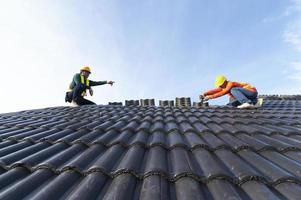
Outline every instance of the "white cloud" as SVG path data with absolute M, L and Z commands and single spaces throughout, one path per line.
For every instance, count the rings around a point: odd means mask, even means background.
M 288 76 L 288 78 L 301 82 L 301 61 L 297 62 L 292 62 L 290 65 L 290 66 L 293 71 L 293 73 L 290 73 Z
M 283 35 L 284 42 L 285 42 L 291 45 L 294 50 L 301 56 L 301 0 L 291 0 L 292 4 L 286 9 L 285 14 L 288 16 L 294 16 L 294 20 L 290 21 L 287 25 L 287 27 Z M 287 65 L 287 70 L 284 70 L 285 72 L 286 77 L 296 82 L 299 90 L 301 87 L 301 60 L 296 60 L 291 62 Z

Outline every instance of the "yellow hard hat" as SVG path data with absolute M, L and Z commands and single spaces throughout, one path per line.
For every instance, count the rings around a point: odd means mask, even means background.
M 91 73 L 91 70 L 89 66 L 84 66 L 80 69 L 82 71 L 86 71 L 90 73 Z
M 222 75 L 218 75 L 216 78 L 215 82 L 215 86 L 218 87 L 219 87 L 226 81 L 227 81 L 226 77 Z

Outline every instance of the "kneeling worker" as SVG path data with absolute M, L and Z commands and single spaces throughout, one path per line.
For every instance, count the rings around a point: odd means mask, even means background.
M 71 103 L 75 106 L 80 105 L 90 105 L 95 104 L 95 103 L 84 98 L 84 96 L 87 96 L 86 91 L 88 89 L 91 96 L 93 95 L 93 91 L 91 87 L 99 85 L 110 84 L 111 86 L 115 83 L 112 81 L 92 81 L 88 79 L 89 76 L 91 72 L 90 67 L 86 66 L 85 66 L 81 68 L 80 73 L 75 74 L 69 88 L 70 91 L 66 93 L 65 101 Z
M 225 76 L 221 75 L 220 75 L 216 77 L 215 85 L 217 88 L 206 92 L 202 95 L 199 97 L 204 99 L 202 100 L 208 101 L 206 100 L 217 98 L 227 94 L 230 96 L 231 102 L 227 105 L 229 105 L 240 108 L 250 108 L 254 107 L 257 102 L 257 99 L 258 93 L 256 88 L 247 83 L 237 82 L 227 80 Z

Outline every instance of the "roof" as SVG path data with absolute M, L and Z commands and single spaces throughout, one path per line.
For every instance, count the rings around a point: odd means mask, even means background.
M 102 106 L 62 107 L 49 108 L 2 114 L 0 116 L 0 199 L 84 199 L 191 199 L 300 199 L 301 192 L 301 99 L 291 97 L 288 98 L 266 98 L 263 107 L 258 109 L 244 110 L 220 106 L 199 108 L 189 107 L 150 107 L 107 105 Z

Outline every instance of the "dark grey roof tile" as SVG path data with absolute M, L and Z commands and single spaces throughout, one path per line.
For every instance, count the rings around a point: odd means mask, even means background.
M 106 150 L 95 162 L 91 167 L 89 167 L 88 171 L 99 171 L 104 172 L 108 174 L 113 171 L 114 166 L 118 164 L 122 158 L 122 154 L 124 154 L 124 152 L 125 148 L 120 145 L 117 144 L 107 149 Z
M 224 142 L 213 134 L 214 133 L 205 133 L 200 135 L 202 136 L 202 137 L 206 142 L 212 149 L 215 149 L 221 146 L 226 146 L 226 143 Z
M 242 132 L 247 133 L 254 134 L 258 133 L 262 133 L 261 130 L 256 129 L 258 128 L 255 128 L 252 126 L 245 125 L 240 122 L 239 123 L 235 123 L 234 126 L 239 130 Z
M 284 183 L 279 184 L 274 187 L 284 196 L 288 199 L 293 200 L 299 200 L 301 195 L 301 188 L 300 184 L 297 184 L 288 182 L 284 182 Z
M 188 147 L 188 144 L 186 142 L 184 137 L 177 131 L 173 131 L 173 132 L 168 134 L 167 136 L 168 146 L 169 148 L 178 146 L 178 147 L 180 146 L 186 148 Z
M 209 129 L 206 125 L 205 127 L 205 124 L 198 122 L 197 122 L 193 124 L 193 127 L 200 133 L 206 132 L 210 130 Z
M 288 144 L 298 148 L 301 149 L 301 140 L 293 139 L 295 138 L 290 138 L 286 136 L 277 134 L 273 135 L 271 137 L 279 141 L 282 141 Z
M 144 117 L 143 117 L 142 121 L 147 121 L 152 122 L 153 120 L 153 118 L 151 116 L 147 115 Z
M 102 133 L 104 134 L 99 135 L 99 137 L 94 140 L 93 143 L 100 143 L 106 145 L 112 141 L 115 140 L 113 139 L 119 136 L 119 132 L 113 129 L 111 130 L 110 130 L 106 132 Z
M 195 130 L 191 125 L 191 124 L 185 121 L 184 121 L 180 123 L 180 129 L 182 133 L 185 133 L 189 131 L 195 131 Z
M 155 131 L 157 132 L 153 132 L 150 136 L 148 141 L 148 145 L 151 146 L 156 145 L 160 145 L 167 146 L 167 142 L 166 139 L 167 141 L 166 134 L 164 132 L 160 131 Z
M 266 159 L 260 155 L 256 153 L 252 152 L 248 150 L 244 150 L 239 152 L 239 155 L 251 165 L 249 166 L 252 166 L 262 173 L 261 174 L 265 177 L 264 178 L 270 182 L 274 182 L 274 183 L 280 180 L 281 178 L 286 177 L 292 177 L 292 174 L 289 173 L 273 163 Z
M 73 125 L 78 123 L 78 121 L 77 121 L 73 119 L 74 120 L 64 122 L 54 126 L 52 126 L 52 128 L 61 129 L 67 129 L 65 128 L 69 126 L 73 126 Z
M 239 181 L 243 181 L 261 177 L 260 176 L 260 174 L 247 163 L 243 160 L 236 154 L 228 150 L 220 149 L 222 150 L 219 150 L 215 151 L 215 153 L 218 157 L 227 167 L 232 173 Z
M 35 129 L 31 130 L 28 130 L 22 133 L 19 133 L 15 135 L 9 136 L 8 139 L 20 140 L 26 138 L 26 137 L 34 135 L 39 133 L 42 131 L 39 129 Z
M 77 156 L 73 156 L 73 159 L 69 160 L 69 162 L 62 165 L 61 164 L 61 168 L 63 171 L 68 170 L 74 170 L 82 173 L 96 161 L 98 157 L 99 157 L 105 152 L 107 148 L 104 146 L 100 144 L 95 144 L 81 152 Z
M 170 122 L 166 122 L 165 127 L 166 132 L 169 132 L 167 133 L 177 130 L 179 130 L 178 124 L 173 121 L 168 121 Z
M 15 128 L 12 130 L 8 130 L 5 132 L 4 130 L 2 134 L 1 132 L 0 138 L 2 139 L 6 139 L 6 138 L 15 136 L 19 134 L 25 133 L 29 131 L 31 131 L 34 129 L 30 128 L 22 128 L 24 129 L 19 128 Z
M 58 143 L 45 148 L 45 149 L 42 150 L 28 156 L 24 157 L 22 157 L 22 159 L 17 161 L 12 164 L 13 168 L 15 166 L 24 166 L 30 169 L 43 161 L 48 159 L 54 155 L 68 148 L 69 147 L 65 144 L 63 143 Z
M 190 148 L 203 147 L 207 146 L 207 144 L 197 133 L 193 132 L 188 132 L 184 134 L 185 140 L 187 141 L 189 148 Z
M 199 120 L 196 116 L 192 115 L 188 117 L 188 119 L 189 123 L 193 124 L 194 123 L 199 121 Z
M 173 121 L 171 122 L 176 122 L 176 118 L 174 116 L 170 115 L 169 115 L 165 117 L 164 120 L 165 123 L 169 122 Z
M 268 136 L 264 135 L 256 134 L 258 135 L 254 135 L 254 139 L 255 138 L 263 142 L 265 142 L 265 143 L 278 149 L 281 149 L 292 148 L 293 146 L 284 142 Z
M 140 124 L 137 128 L 137 131 L 141 131 L 141 130 L 145 131 L 149 131 L 151 124 L 149 121 L 144 121 L 141 123 Z
M 55 177 L 52 181 L 47 184 L 45 184 L 43 188 L 36 193 L 35 195 L 31 196 L 30 195 L 30 199 L 35 200 L 43 199 L 44 200 L 61 199 L 63 199 L 67 196 L 72 192 L 72 186 L 74 185 L 82 179 L 80 174 L 76 172 L 72 171 L 67 171 Z
M 160 121 L 155 121 L 157 122 L 154 122 L 150 129 L 150 132 L 160 131 L 164 131 L 164 123 Z
M 111 121 L 107 121 L 105 122 L 104 122 L 99 125 L 94 127 L 94 129 L 98 129 L 105 130 L 107 129 L 115 123 Z
M 144 155 L 145 155 L 145 150 L 143 147 L 136 145 L 131 147 L 126 151 L 126 152 L 120 161 L 118 165 L 114 169 L 114 176 L 115 174 L 126 173 L 131 173 L 134 175 L 138 175 L 138 171 L 139 173 L 141 171 L 141 167 Z
M 134 196 L 135 195 L 136 183 L 137 181 L 135 177 L 129 174 L 121 174 L 112 180 L 109 185 L 108 185 L 106 190 L 103 190 L 104 193 L 102 194 L 101 195 L 99 199 L 107 200 L 118 199 L 124 199 L 126 200 L 135 199 Z
M 180 124 L 181 123 L 189 121 L 188 120 L 186 116 L 182 114 L 180 116 L 179 114 L 176 118 L 176 122 Z
M 80 129 L 84 129 L 87 125 L 89 121 L 85 120 L 81 121 L 74 121 L 73 124 L 68 126 L 64 127 L 64 129 L 70 129 L 75 130 Z
M 88 145 L 92 143 L 94 140 L 104 134 L 103 133 L 101 130 L 94 130 L 92 131 L 91 131 L 85 134 L 81 137 L 77 138 L 73 143 L 77 143 L 81 142 Z
M 210 122 L 212 122 L 214 121 L 209 118 L 203 115 L 201 115 L 199 119 L 202 123 L 206 124 Z
M 235 136 L 241 140 L 246 143 L 254 149 L 256 150 L 260 150 L 269 146 L 266 142 L 265 144 L 264 142 L 249 135 L 245 134 L 239 134 Z
M 283 154 L 288 157 L 289 157 L 294 160 L 299 161 L 297 162 L 301 163 L 301 152 L 300 151 L 296 152 L 298 151 L 286 151 L 288 152 L 284 152 Z
M 130 141 L 134 134 L 133 131 L 129 130 L 125 129 L 127 130 L 122 131 L 118 136 L 108 143 L 109 146 L 111 146 L 115 144 L 119 144 L 128 145 L 129 141 Z
M 55 141 L 58 142 L 62 142 L 69 143 L 69 144 L 84 136 L 88 133 L 86 129 L 80 129 L 77 131 L 75 131 L 71 134 L 66 135 L 66 136 L 61 138 Z
M 300 136 L 301 132 L 301 128 L 296 126 L 294 126 L 282 125 L 281 127 L 287 130 L 288 133 L 286 134 L 299 134 Z
M 91 130 L 96 129 L 94 128 L 102 124 L 104 122 L 102 120 L 96 119 L 95 120 L 91 121 L 93 122 L 87 123 L 86 128 L 87 129 Z
M 1 174 L 0 177 L 0 192 L 11 186 L 13 184 L 22 179 L 23 179 L 30 174 L 30 170 L 29 172 L 26 168 L 21 167 L 17 167 L 17 168 L 12 169 Z
M 199 175 L 200 176 L 202 174 L 201 171 L 197 170 L 197 168 L 195 168 L 195 162 L 192 158 L 188 151 L 182 148 L 173 148 L 169 153 L 169 161 L 170 159 L 169 172 L 170 174 L 172 179 L 178 179 L 179 177 L 191 175 L 191 176 L 195 175 Z
M 12 140 L 7 140 L 0 142 L 0 151 L 1 153 L 1 149 L 5 148 L 12 145 L 18 143 L 16 141 Z
M 169 184 L 166 179 L 162 178 L 161 176 L 153 175 L 143 179 L 143 181 L 140 192 L 139 199 L 144 200 L 148 200 L 161 199 L 168 200 L 170 196 Z
M 40 120 L 34 119 L 29 119 L 27 120 L 23 120 L 22 122 L 10 123 L 6 124 L 7 126 L 11 126 L 9 125 L 15 126 L 21 128 L 28 126 L 32 124 L 35 124 L 37 122 L 42 122 L 45 120 L 41 119 Z
M 236 127 L 231 124 L 227 123 L 223 123 L 219 124 L 219 125 L 223 131 L 224 131 L 228 132 L 232 134 L 236 134 L 240 132 L 240 130 L 236 128 Z
M 258 200 L 278 200 L 283 199 L 283 196 L 281 196 L 274 192 L 272 189 L 260 182 L 252 181 L 248 181 L 241 186 L 242 188 L 247 194 L 251 199 Z
M 176 199 L 187 200 L 205 200 L 209 199 L 208 196 L 206 196 L 202 189 L 204 188 L 204 186 L 202 187 L 199 182 L 189 177 L 185 177 L 180 179 L 175 182 L 175 191 Z
M 34 144 L 25 148 L 11 153 L 7 155 L 0 158 L 1 163 L 4 163 L 6 166 L 9 165 L 13 164 L 15 162 L 25 158 L 31 155 L 41 151 L 41 150 L 45 149 L 51 145 L 48 143 L 43 143 L 45 142 L 41 143 Z
M 133 135 L 133 136 L 130 142 L 127 143 L 132 146 L 132 145 L 136 144 L 140 144 L 144 146 L 147 145 L 148 137 L 149 139 L 149 134 L 146 132 L 142 130 L 141 130 L 137 132 Z
M 166 175 L 164 176 L 168 177 L 168 161 L 167 150 L 159 146 L 155 146 L 153 147 L 148 149 L 145 154 L 145 158 L 147 158 L 145 162 L 146 163 L 144 167 L 144 175 L 151 174 Z
M 155 116 L 153 120 L 154 122 L 157 121 L 164 121 L 164 117 L 162 115 L 159 115 Z
M 0 157 L 2 157 L 12 153 L 23 149 L 32 145 L 32 143 L 28 141 L 22 141 L 24 142 L 14 143 L 13 143 L 10 145 L 0 149 Z
M 249 147 L 249 145 L 241 140 L 239 140 L 239 139 L 235 137 L 230 134 L 226 133 L 222 134 L 220 134 L 219 137 L 221 139 L 226 143 L 233 148 L 238 149 L 244 147 Z
M 88 199 L 92 200 L 93 199 L 97 199 L 101 192 L 105 184 L 106 182 L 107 184 L 107 177 L 103 174 L 99 172 L 95 172 L 88 175 L 76 186 L 72 192 L 70 192 L 68 197 L 66 197 L 66 199 L 73 200 L 81 200 Z
M 48 136 L 44 137 L 45 140 L 54 141 L 56 141 L 62 138 L 67 136 L 68 135 L 73 134 L 75 131 L 68 129 L 64 130 L 58 131 L 57 132 Z
M 58 130 L 56 129 L 50 129 L 52 130 L 44 129 L 35 129 L 35 132 L 31 131 L 29 131 L 33 134 L 23 138 L 23 140 L 38 141 L 44 138 L 52 135 L 58 132 Z
M 55 171 L 66 163 L 73 159 L 85 150 L 87 147 L 81 144 L 74 144 L 74 145 L 55 155 L 45 161 L 44 161 L 37 166 L 39 168 L 49 168 Z
M 127 123 L 125 121 L 121 120 L 115 123 L 111 126 L 106 129 L 109 130 L 114 129 L 118 131 L 119 131 L 125 127 L 126 124 L 127 126 Z
M 207 180 L 211 179 L 222 178 L 224 179 L 229 178 L 234 176 L 227 170 L 225 166 L 222 165 L 222 163 L 217 157 L 214 153 L 210 153 L 208 150 L 204 149 L 197 149 L 193 151 L 194 160 L 195 158 L 197 165 L 201 168 L 203 177 L 204 175 Z
M 284 169 L 300 179 L 301 177 L 301 163 L 296 162 L 296 161 L 281 154 L 277 152 L 271 151 L 265 151 L 260 154 L 263 155 L 263 156 L 271 161 Z
M 0 137 L 3 138 L 1 137 L 5 134 L 9 134 L 7 133 L 13 132 L 15 131 L 20 132 L 24 131 L 25 127 L 24 129 L 21 129 L 17 127 L 10 127 L 10 128 L 6 126 L 0 126 Z M 26 128 L 29 130 L 31 130 L 31 128 Z M 6 136 L 7 137 L 10 135 Z
M 213 180 L 208 183 L 208 188 L 214 200 L 231 200 L 233 199 L 238 200 L 242 200 L 246 199 L 246 198 L 240 195 L 239 191 L 237 191 L 237 186 L 236 188 L 230 183 L 224 180 Z
M 35 191 L 39 191 L 39 188 L 42 188 L 44 183 L 48 181 L 55 175 L 49 170 L 39 170 L 34 173 L 19 181 L 18 181 L 13 185 L 9 187 L 5 190 L 4 191 L 0 191 L 0 199 L 5 200 L 17 199 L 21 199 L 25 198 L 29 195 Z
M 134 120 L 135 121 L 132 121 L 125 126 L 122 130 L 128 130 L 135 131 L 138 126 L 139 126 L 138 122 Z

